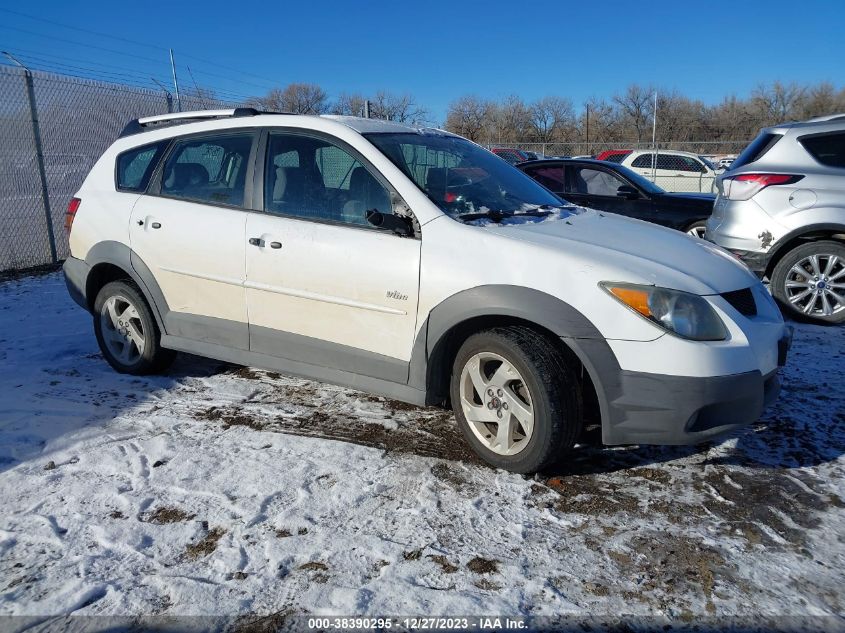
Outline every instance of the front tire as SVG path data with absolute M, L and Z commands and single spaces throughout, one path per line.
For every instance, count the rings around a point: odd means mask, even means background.
M 135 284 L 130 281 L 115 281 L 107 284 L 100 290 L 95 301 L 93 321 L 96 338 L 104 358 L 117 372 L 135 375 L 145 375 L 160 372 L 170 365 L 175 357 L 175 351 L 163 349 L 160 345 L 160 332 L 148 304 Z
M 706 223 L 705 221 L 698 221 L 688 226 L 685 232 L 689 235 L 695 237 L 702 239 L 705 237 Z
M 470 336 L 461 347 L 454 361 L 450 389 L 451 400 L 458 423 L 465 437 L 476 453 L 490 465 L 518 473 L 532 473 L 541 470 L 561 458 L 575 443 L 582 429 L 582 397 L 575 373 L 547 338 L 528 328 L 516 326 L 495 328 Z
M 804 244 L 790 251 L 779 260 L 772 273 L 771 282 L 772 293 L 782 307 L 784 313 L 796 319 L 821 323 L 836 324 L 845 322 L 845 245 L 834 241 L 824 240 Z

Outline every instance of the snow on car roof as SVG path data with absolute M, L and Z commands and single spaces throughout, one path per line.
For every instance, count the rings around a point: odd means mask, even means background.
M 323 118 L 334 120 L 339 122 L 361 133 L 376 133 L 381 132 L 404 133 L 417 133 L 420 128 L 418 127 L 386 120 L 348 116 L 338 115 L 323 115 Z

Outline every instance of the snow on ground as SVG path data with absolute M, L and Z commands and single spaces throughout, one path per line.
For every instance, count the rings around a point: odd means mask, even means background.
M 59 274 L 0 283 L 0 614 L 39 616 L 62 614 L 491 614 L 660 615 L 683 620 L 700 616 L 842 615 L 845 611 L 845 395 L 841 387 L 845 356 L 845 329 L 798 325 L 780 402 L 755 426 L 723 442 L 697 447 L 608 449 L 583 445 L 559 471 L 531 479 L 490 469 L 472 458 L 447 412 L 417 408 L 348 390 L 182 355 L 167 376 L 143 378 L 117 375 L 99 356 L 88 315 L 70 301 Z

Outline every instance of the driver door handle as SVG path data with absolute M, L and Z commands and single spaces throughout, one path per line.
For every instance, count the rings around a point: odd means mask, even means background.
M 250 245 L 257 246 L 259 247 L 264 246 L 264 242 L 261 238 L 257 237 L 251 237 L 253 238 L 249 238 L 248 242 Z

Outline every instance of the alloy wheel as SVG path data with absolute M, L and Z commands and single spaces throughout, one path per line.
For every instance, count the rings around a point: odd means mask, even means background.
M 100 314 L 100 320 L 103 340 L 107 348 L 120 363 L 127 366 L 132 365 L 139 361 L 144 352 L 146 340 L 142 321 L 136 307 L 125 297 L 121 295 L 115 295 L 108 298 L 103 305 Z
M 795 263 L 787 273 L 784 288 L 787 300 L 796 310 L 808 316 L 830 316 L 845 311 L 845 260 L 834 254 L 817 253 L 807 256 Z
M 705 226 L 695 226 L 690 228 L 687 232 L 688 235 L 702 239 L 704 239 L 706 228 Z
M 534 430 L 534 411 L 531 395 L 519 371 L 504 357 L 491 352 L 482 352 L 470 357 L 462 370 L 459 389 L 462 411 L 473 434 L 489 450 L 500 455 L 516 455 L 528 445 Z

